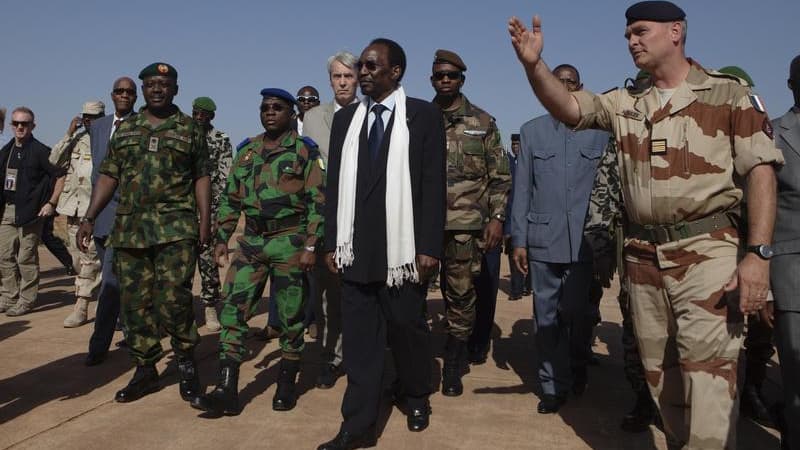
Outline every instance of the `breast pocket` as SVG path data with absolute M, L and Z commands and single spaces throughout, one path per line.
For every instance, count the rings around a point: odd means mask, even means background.
M 302 191 L 304 187 L 304 173 L 307 160 L 295 154 L 293 155 L 285 155 L 277 160 L 278 167 L 277 168 L 278 188 L 283 192 L 289 194 L 294 194 Z
M 479 178 L 487 174 L 485 152 L 483 142 L 479 137 L 468 137 L 466 136 L 461 138 L 460 142 L 463 159 L 460 167 L 463 174 L 466 178 L 471 179 Z
M 580 160 L 582 164 L 586 167 L 596 168 L 602 155 L 604 148 L 597 146 L 584 146 L 579 149 L 580 155 Z
M 163 145 L 165 155 L 171 167 L 177 170 L 183 170 L 191 168 L 190 143 L 182 140 L 174 139 L 165 139 Z
M 552 234 L 550 231 L 551 214 L 533 213 L 529 213 L 527 217 L 528 221 L 528 246 L 535 248 L 543 248 L 548 247 L 552 239 Z
M 544 148 L 535 148 L 533 151 L 533 163 L 535 172 L 553 172 L 555 169 L 555 157 L 556 153 L 555 150 Z

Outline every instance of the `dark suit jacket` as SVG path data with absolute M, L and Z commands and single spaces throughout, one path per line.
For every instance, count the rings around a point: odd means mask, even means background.
M 22 152 L 22 161 L 18 170 L 15 195 L 16 215 L 15 221 L 17 225 L 26 225 L 37 220 L 39 211 L 49 199 L 51 195 L 55 179 L 66 174 L 66 170 L 51 164 L 48 160 L 51 148 L 32 137 L 27 146 Z M 7 163 L 15 140 L 11 139 L 0 151 L 0 175 L 5 181 Z M 0 188 L 0 216 L 5 206 L 4 190 Z
M 796 295 L 800 287 L 800 279 L 797 275 L 797 270 L 800 265 L 800 120 L 791 109 L 788 113 L 772 122 L 776 147 L 782 151 L 786 163 L 777 173 L 778 184 L 777 213 L 773 242 L 776 257 L 771 262 L 771 282 L 777 308 L 783 310 L 800 311 L 800 296 Z
M 446 143 L 442 114 L 434 105 L 426 101 L 409 97 L 406 102 L 409 133 L 409 161 L 414 218 L 416 253 L 441 259 L 446 208 Z M 392 113 L 386 131 L 379 160 L 372 164 L 367 147 L 366 117 L 362 125 L 359 148 L 353 245 L 354 257 L 353 265 L 345 268 L 342 274 L 343 279 L 359 283 L 382 282 L 387 279 L 385 200 L 387 182 L 398 182 L 386 179 L 386 161 L 391 133 L 395 118 Z M 331 132 L 325 217 L 325 252 L 335 251 L 336 245 L 339 172 L 342 150 L 348 127 L 358 105 L 354 104 L 341 109 L 334 115 Z
M 114 120 L 114 114 L 110 114 L 99 119 L 93 121 L 90 127 L 90 139 L 92 159 L 93 166 L 92 171 L 92 184 L 95 184 L 99 176 L 99 169 L 101 164 L 106 157 L 110 140 L 110 135 Z M 101 238 L 107 237 L 112 228 L 119 199 L 117 190 L 107 205 L 98 215 L 95 219 L 94 231 L 94 235 Z

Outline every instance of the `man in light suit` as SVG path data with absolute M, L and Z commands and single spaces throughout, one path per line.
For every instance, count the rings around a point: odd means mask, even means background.
M 379 412 L 386 344 L 390 345 L 398 378 L 395 398 L 404 400 L 409 431 L 421 431 L 428 427 L 430 410 L 428 397 L 432 390 L 432 354 L 425 302 L 427 279 L 436 270 L 442 254 L 446 202 L 445 137 L 441 111 L 428 101 L 406 97 L 400 83 L 406 67 L 405 53 L 397 43 L 387 39 L 374 39 L 362 53 L 357 65 L 361 89 L 366 98 L 335 113 L 332 126 L 328 175 L 325 236 L 326 262 L 332 272 L 340 271 L 342 284 L 343 358 L 348 383 L 342 404 L 343 422 L 336 438 L 319 446 L 323 450 L 349 449 L 375 445 L 375 425 Z
M 595 171 L 609 138 L 607 133 L 595 130 L 575 132 L 549 114 L 528 121 L 521 129 L 521 148 L 515 171 L 511 226 L 515 265 L 524 275 L 531 271 L 536 327 L 536 344 L 539 361 L 538 373 L 543 395 L 537 409 L 540 414 L 555 413 L 564 404 L 570 387 L 576 395 L 581 395 L 587 382 L 586 366 L 589 360 L 592 329 L 597 312 L 589 303 L 589 290 L 592 274 L 591 250 L 583 238 L 583 228 Z M 571 92 L 583 89 L 578 72 L 573 66 L 565 64 L 554 68 L 553 73 Z
M 102 363 L 106 357 L 115 329 L 119 313 L 119 286 L 118 281 L 112 270 L 113 249 L 104 245 L 113 225 L 118 199 L 116 192 L 108 204 L 99 214 L 95 220 L 93 237 L 97 251 L 98 257 L 102 264 L 102 280 L 99 292 L 94 331 L 89 342 L 89 349 L 85 362 L 88 367 Z M 92 180 L 93 186 L 99 176 L 98 170 L 107 153 L 110 138 L 120 123 L 134 114 L 133 110 L 137 97 L 136 85 L 131 78 L 121 77 L 114 82 L 111 95 L 116 112 L 93 121 L 90 128 L 92 163 Z
M 321 246 L 317 260 L 318 264 L 310 275 L 309 289 L 311 293 L 310 303 L 316 308 L 320 308 L 320 315 L 324 320 L 323 349 L 324 366 L 316 381 L 316 387 L 324 389 L 332 388 L 341 372 L 342 353 L 341 342 L 341 291 L 338 278 L 325 268 L 324 257 Z M 329 57 L 327 65 L 331 87 L 334 93 L 334 100 L 310 109 L 305 115 L 303 134 L 317 143 L 323 160 L 326 166 L 328 160 L 330 136 L 334 113 L 352 103 L 358 102 L 356 91 L 358 82 L 356 68 L 357 58 L 349 52 L 341 51 Z
M 783 448 L 800 449 L 800 385 L 797 380 L 800 376 L 800 295 L 800 282 L 797 276 L 800 270 L 800 54 L 791 61 L 788 87 L 793 92 L 794 106 L 785 115 L 772 121 L 775 145 L 783 152 L 785 164 L 781 171 L 777 171 L 778 186 L 777 215 L 773 241 L 775 255 L 771 260 L 770 281 L 774 299 L 775 340 L 780 361 L 785 403 L 782 424 Z M 762 310 L 762 317 L 772 323 L 771 312 Z

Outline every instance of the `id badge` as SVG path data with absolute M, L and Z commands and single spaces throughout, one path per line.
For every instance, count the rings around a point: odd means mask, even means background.
M 6 175 L 4 183 L 4 190 L 7 191 L 12 191 L 12 192 L 16 191 L 17 169 L 11 168 L 7 168 Z
M 159 138 L 157 137 L 150 137 L 149 142 L 148 151 L 153 152 L 157 152 L 158 150 Z

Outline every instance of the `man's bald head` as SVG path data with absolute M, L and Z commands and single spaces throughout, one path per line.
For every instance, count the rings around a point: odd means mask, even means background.
M 133 79 L 126 77 L 120 77 L 114 82 L 111 95 L 115 108 L 115 113 L 119 118 L 128 114 L 133 110 L 137 97 L 136 85 Z

